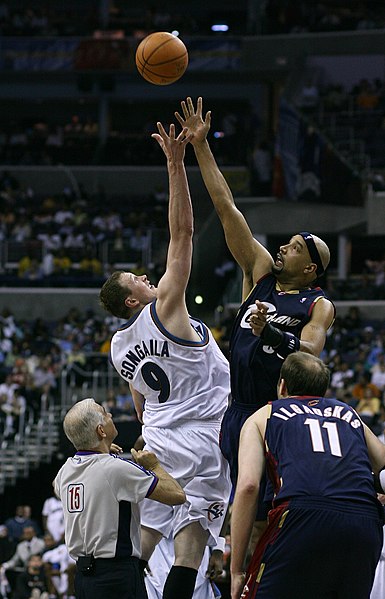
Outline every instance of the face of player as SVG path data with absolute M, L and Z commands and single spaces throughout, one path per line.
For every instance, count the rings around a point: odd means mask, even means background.
M 301 235 L 295 235 L 290 240 L 288 244 L 280 246 L 280 248 L 272 269 L 274 274 L 278 276 L 281 274 L 297 276 L 304 272 L 305 267 L 312 263 L 306 244 Z
M 124 273 L 121 277 L 122 284 L 127 286 L 131 291 L 129 297 L 139 300 L 139 303 L 145 305 L 152 302 L 157 296 L 157 288 L 153 285 L 150 282 L 146 275 L 136 275 L 133 273 Z

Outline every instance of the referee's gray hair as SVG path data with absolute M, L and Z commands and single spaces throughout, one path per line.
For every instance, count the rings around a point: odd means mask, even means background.
M 64 419 L 63 426 L 64 431 L 67 437 L 77 450 L 88 450 L 96 448 L 99 444 L 100 440 L 97 434 L 96 430 L 99 424 L 104 424 L 105 418 L 103 412 L 96 409 L 96 401 L 92 398 L 86 398 L 74 404 L 67 413 Z

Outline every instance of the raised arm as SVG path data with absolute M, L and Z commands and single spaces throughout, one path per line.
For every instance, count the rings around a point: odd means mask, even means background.
M 243 270 L 245 290 L 244 295 L 248 293 L 260 276 L 270 271 L 273 261 L 269 253 L 254 237 L 243 215 L 236 206 L 232 193 L 212 154 L 207 138 L 211 123 L 211 113 L 207 112 L 204 121 L 202 115 L 202 100 L 200 96 L 195 110 L 191 97 L 181 103 L 183 118 L 178 112 L 174 113 L 178 121 L 192 136 L 191 140 L 204 182 L 223 227 L 227 244 L 234 258 Z
M 191 271 L 193 244 L 193 213 L 187 177 L 184 163 L 185 147 L 192 137 L 184 130 L 175 138 L 175 126 L 171 124 L 168 136 L 161 123 L 157 123 L 159 133 L 151 135 L 160 145 L 167 159 L 167 167 L 169 179 L 169 223 L 170 239 L 167 257 L 166 270 L 158 285 L 157 306 L 157 313 L 163 325 L 172 333 L 185 339 L 198 340 L 198 335 L 192 328 L 189 321 L 185 298 L 185 293 Z

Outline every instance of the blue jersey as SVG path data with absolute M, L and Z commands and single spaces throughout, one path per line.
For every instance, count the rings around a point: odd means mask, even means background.
M 338 400 L 319 397 L 290 397 L 272 402 L 270 416 L 267 421 L 265 440 L 267 469 L 274 486 L 274 505 L 282 501 L 296 497 L 312 497 L 342 500 L 351 500 L 373 505 L 376 501 L 372 472 L 362 423 L 356 412 L 349 406 Z
M 261 338 L 253 334 L 249 322 L 252 307 L 257 299 L 267 305 L 267 321 L 279 329 L 291 333 L 299 338 L 303 327 L 309 322 L 314 305 L 317 301 L 326 296 L 321 288 L 310 288 L 298 291 L 283 292 L 276 289 L 276 277 L 272 274 L 267 274 L 258 281 L 240 308 L 235 320 L 230 341 L 230 364 L 232 400 L 236 403 L 249 404 L 254 411 L 277 398 L 277 386 L 279 375 L 283 360 L 272 348 L 264 343 Z

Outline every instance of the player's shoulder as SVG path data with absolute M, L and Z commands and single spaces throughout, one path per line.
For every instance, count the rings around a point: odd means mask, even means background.
M 330 321 L 329 328 L 333 324 L 336 314 L 336 308 L 333 302 L 329 298 L 324 295 L 317 295 L 314 299 L 312 306 L 312 315 L 316 315 L 318 314 L 322 315 L 322 318 L 326 318 Z

